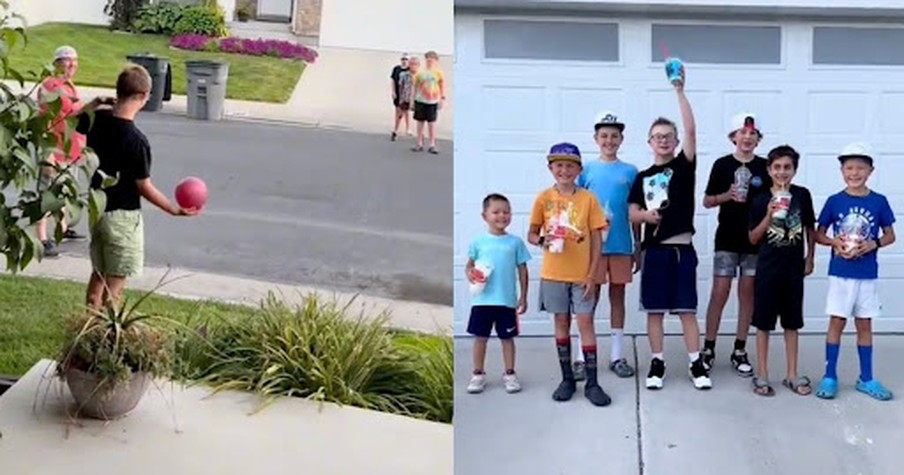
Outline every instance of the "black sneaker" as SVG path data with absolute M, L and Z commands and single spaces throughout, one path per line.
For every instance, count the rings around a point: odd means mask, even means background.
M 646 383 L 646 388 L 652 390 L 662 389 L 666 366 L 663 360 L 657 358 L 653 358 L 650 365 L 650 369 L 647 376 Z
M 592 385 L 588 385 L 584 387 L 585 396 L 593 405 L 601 407 L 611 405 L 611 399 L 597 383 Z
M 42 243 L 44 248 L 43 257 L 59 257 L 59 252 L 56 245 L 51 241 L 47 240 Z
M 86 238 L 86 236 L 78 234 L 74 229 L 69 228 L 65 231 L 63 235 L 64 239 L 71 240 L 81 240 Z
M 699 390 L 707 390 L 712 388 L 712 383 L 709 376 L 709 372 L 705 367 L 702 356 L 689 365 L 689 376 L 693 383 L 695 388 Z
M 563 380 L 553 394 L 553 399 L 560 402 L 567 401 L 571 399 L 574 394 L 576 390 L 576 382 L 572 379 L 570 380 Z
M 748 353 L 744 350 L 734 350 L 730 358 L 731 363 L 737 372 L 739 376 L 745 377 L 749 377 L 753 376 L 753 369 L 748 359 Z
M 700 352 L 700 356 L 702 359 L 703 364 L 707 370 L 711 370 L 713 368 L 713 364 L 715 359 L 714 350 L 707 348 L 703 348 Z

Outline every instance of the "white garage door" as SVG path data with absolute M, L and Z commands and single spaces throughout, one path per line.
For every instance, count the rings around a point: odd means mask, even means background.
M 526 237 L 528 214 L 537 191 L 552 184 L 545 166 L 545 153 L 553 142 L 570 141 L 579 145 L 586 159 L 594 159 L 598 153 L 592 139 L 592 121 L 599 110 L 614 109 L 628 124 L 621 157 L 643 169 L 652 161 L 644 136 L 651 121 L 659 115 L 679 119 L 675 97 L 663 73 L 661 44 L 688 62 L 688 94 L 697 117 L 699 158 L 697 200 L 700 204 L 712 161 L 733 149 L 724 134 L 729 116 L 747 110 L 755 112 L 766 136 L 758 151 L 763 156 L 771 147 L 788 142 L 803 154 L 798 180 L 813 192 L 817 214 L 828 195 L 843 188 L 836 157 L 843 145 L 856 140 L 871 141 L 878 159 L 871 186 L 888 196 L 899 217 L 904 210 L 904 51 L 886 45 L 904 43 L 904 30 L 884 25 L 794 22 L 739 23 L 622 19 L 505 17 L 479 14 L 456 14 L 455 27 L 458 110 L 455 127 L 455 332 L 465 333 L 470 298 L 462 274 L 470 240 L 486 230 L 480 215 L 481 200 L 488 192 L 502 192 L 511 199 L 515 215 L 510 231 Z M 879 253 L 885 316 L 875 326 L 880 331 L 904 331 L 904 294 L 901 290 L 903 242 Z M 700 255 L 698 294 L 701 320 L 709 300 L 713 237 L 717 212 L 697 207 L 695 244 Z M 806 282 L 807 331 L 823 331 L 828 253 L 824 247 L 817 255 L 817 270 Z M 536 285 L 541 257 L 532 249 L 530 311 L 522 319 L 523 334 L 549 335 L 553 328 L 549 317 L 536 311 Z M 639 312 L 637 285 L 629 287 L 627 332 L 644 332 L 645 320 Z M 734 294 L 724 314 L 723 331 L 734 329 L 736 310 Z M 608 305 L 602 305 L 597 314 L 599 324 L 608 326 Z M 670 322 L 669 331 L 679 330 L 676 320 Z

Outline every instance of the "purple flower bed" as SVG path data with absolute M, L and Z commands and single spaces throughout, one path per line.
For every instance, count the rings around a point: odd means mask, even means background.
M 171 46 L 180 49 L 196 51 L 214 51 L 255 56 L 270 56 L 282 58 L 300 60 L 311 64 L 317 59 L 317 52 L 302 45 L 280 40 L 246 39 L 232 37 L 219 39 L 192 34 L 174 36 L 171 40 Z

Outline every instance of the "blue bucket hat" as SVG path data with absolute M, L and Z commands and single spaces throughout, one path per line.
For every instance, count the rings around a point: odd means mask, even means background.
M 549 163 L 562 160 L 571 161 L 578 164 L 582 164 L 582 160 L 579 148 L 573 144 L 565 142 L 561 143 L 558 143 L 552 146 L 547 157 Z

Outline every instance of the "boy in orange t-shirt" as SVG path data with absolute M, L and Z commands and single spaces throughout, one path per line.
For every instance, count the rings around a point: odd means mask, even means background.
M 76 50 L 69 46 L 61 46 L 55 51 L 53 63 L 56 74 L 45 79 L 38 91 L 38 99 L 41 113 L 46 113 L 47 94 L 59 93 L 61 109 L 51 124 L 51 133 L 56 140 L 56 147 L 63 153 L 53 153 L 50 158 L 54 163 L 62 167 L 74 164 L 79 160 L 86 143 L 86 136 L 73 130 L 71 134 L 68 150 L 65 143 L 66 119 L 79 115 L 84 105 L 74 84 L 73 79 L 78 69 L 78 56 Z M 47 236 L 47 217 L 37 223 L 37 236 L 44 246 L 44 257 L 54 257 L 59 254 L 54 241 Z M 51 187 L 57 175 L 55 168 L 47 166 L 41 169 L 39 177 L 40 189 L 45 190 Z M 84 239 L 84 237 L 68 227 L 65 219 L 61 224 L 64 231 L 64 239 Z M 73 177 L 78 178 L 78 174 L 73 172 Z
M 554 314 L 556 343 L 563 380 L 553 394 L 554 401 L 570 400 L 577 388 L 571 361 L 570 330 L 572 314 L 576 315 L 585 361 L 586 380 L 584 389 L 585 397 L 597 406 L 608 406 L 612 401 L 598 383 L 596 334 L 594 327 L 593 316 L 597 297 L 594 272 L 601 254 L 602 244 L 601 230 L 607 225 L 601 206 L 593 193 L 576 186 L 576 180 L 583 168 L 579 148 L 569 142 L 553 145 L 547 158 L 549 169 L 555 180 L 554 186 L 541 192 L 536 199 L 531 214 L 528 242 L 544 249 L 539 292 L 540 310 Z

